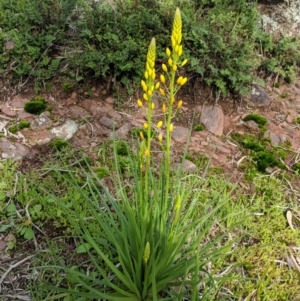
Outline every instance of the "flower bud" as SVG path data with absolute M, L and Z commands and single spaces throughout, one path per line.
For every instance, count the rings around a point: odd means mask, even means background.
M 146 93 L 144 93 L 143 96 L 144 100 L 147 101 L 148 101 L 148 97 Z
M 139 133 L 140 135 L 140 137 L 143 141 L 144 139 L 144 135 L 142 131 L 140 131 Z
M 165 102 L 162 106 L 162 112 L 165 113 L 166 111 L 166 107 Z
M 169 127 L 169 131 L 172 132 L 174 128 L 173 124 L 171 123 Z
M 180 45 L 178 51 L 177 51 L 179 58 L 181 56 L 183 52 L 183 48 L 182 45 Z
M 173 105 L 173 104 L 175 100 L 175 98 L 173 96 L 170 100 L 171 105 Z
M 161 128 L 163 124 L 162 120 L 161 122 L 160 120 L 157 124 L 157 128 Z
M 145 71 L 144 76 L 146 80 L 147 80 L 149 76 L 147 71 Z
M 171 56 L 171 52 L 169 48 L 166 48 L 166 53 L 169 58 Z
M 173 62 L 171 58 L 169 58 L 168 61 L 169 66 L 172 66 L 173 64 Z
M 186 59 L 181 63 L 181 67 L 185 66 L 187 64 L 188 60 Z
M 146 130 L 148 127 L 148 123 L 144 123 L 143 126 Z
M 148 264 L 147 263 L 150 257 L 150 246 L 149 242 L 147 242 L 144 250 L 143 258 L 144 264 Z M 145 156 L 146 154 L 147 149 L 145 152 Z
M 160 87 L 159 91 L 161 95 L 165 96 L 165 93 L 163 89 L 161 88 Z
M 144 154 L 145 154 L 146 157 L 149 157 L 150 153 L 148 149 L 146 149 Z
M 175 73 L 177 70 L 177 65 L 173 65 L 172 69 Z
M 186 77 L 184 78 L 183 78 L 182 82 L 181 80 L 181 85 L 184 85 L 187 81 L 187 77 Z
M 183 78 L 181 75 L 179 78 L 178 76 L 177 83 L 179 85 L 181 85 Z
M 144 106 L 143 105 L 142 101 L 139 99 L 137 101 L 137 105 L 140 107 Z
M 158 140 L 161 142 L 163 138 L 162 134 L 160 133 L 158 136 Z
M 179 100 L 177 105 L 177 109 L 180 109 L 182 106 L 183 105 L 183 101 L 181 100 Z
M 152 111 L 155 107 L 155 106 L 154 102 L 152 102 L 151 107 Z
M 166 65 L 164 64 L 162 64 L 162 68 L 164 72 L 167 72 L 168 70 Z
M 156 91 L 158 88 L 159 90 L 160 84 L 160 82 L 157 82 L 155 86 Z
M 165 77 L 162 73 L 160 76 L 160 80 L 164 85 L 165 81 Z

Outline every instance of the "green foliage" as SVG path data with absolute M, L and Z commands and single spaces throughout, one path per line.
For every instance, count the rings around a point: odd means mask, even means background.
M 195 131 L 203 131 L 205 129 L 203 125 L 199 124 L 201 125 L 195 125 L 194 130 Z
M 248 121 L 252 120 L 256 122 L 257 124 L 262 126 L 266 124 L 267 123 L 267 119 L 264 117 L 260 115 L 256 114 L 250 114 L 246 116 L 243 120 L 244 121 Z
M 60 151 L 61 151 L 66 148 L 70 147 L 70 143 L 69 142 L 62 139 L 57 138 L 57 139 L 52 140 L 50 144 L 55 150 Z
M 37 115 L 45 111 L 46 110 L 46 106 L 45 99 L 43 98 L 36 98 L 29 101 L 30 102 L 25 103 L 24 108 L 25 111 L 32 114 L 37 114 Z
M 15 133 L 19 130 L 21 130 L 25 128 L 28 128 L 30 126 L 30 122 L 28 121 L 20 121 L 17 125 L 13 126 L 12 125 L 9 129 L 10 132 L 14 134 Z

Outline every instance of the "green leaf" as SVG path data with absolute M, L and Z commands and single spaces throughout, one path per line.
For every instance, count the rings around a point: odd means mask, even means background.
M 6 211 L 9 213 L 16 212 L 16 208 L 13 202 L 12 202 L 6 207 Z
M 34 237 L 34 233 L 32 229 L 30 228 L 26 228 L 28 227 L 24 228 L 24 232 L 23 237 L 28 240 L 32 239 Z
M 0 228 L 0 232 L 5 232 L 5 231 L 13 226 L 14 225 L 11 224 L 7 225 L 2 225 Z
M 6 193 L 5 193 L 1 191 L 0 192 L 0 201 L 4 200 L 6 197 Z
M 84 243 L 80 245 L 76 248 L 76 253 L 86 253 L 91 247 L 92 246 L 88 243 Z

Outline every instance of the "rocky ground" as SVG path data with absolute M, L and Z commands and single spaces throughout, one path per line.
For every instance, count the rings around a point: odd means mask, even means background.
M 43 149 L 37 146 L 49 144 L 51 140 L 58 138 L 69 140 L 74 147 L 83 149 L 88 152 L 101 145 L 105 140 L 115 138 L 120 139 L 128 139 L 132 128 L 142 126 L 146 119 L 146 110 L 137 108 L 135 97 L 127 97 L 121 104 L 117 97 L 109 96 L 103 85 L 93 87 L 90 95 L 73 92 L 70 96 L 58 91 L 42 95 L 46 101 L 48 110 L 37 116 L 24 112 L 24 104 L 34 97 L 33 93 L 27 92 L 12 96 L 8 96 L 0 102 L 0 159 L 9 159 L 30 161 L 36 156 L 44 156 Z M 233 133 L 247 134 L 256 132 L 259 126 L 253 121 L 243 121 L 244 117 L 250 113 L 255 113 L 263 116 L 268 119 L 265 137 L 269 138 L 274 146 L 283 145 L 289 141 L 291 151 L 298 155 L 300 148 L 300 127 L 296 120 L 300 113 L 300 81 L 294 85 L 284 85 L 277 88 L 272 88 L 268 86 L 264 89 L 255 85 L 253 87 L 251 98 L 242 100 L 239 104 L 228 100 L 213 104 L 212 100 L 199 88 L 195 87 L 191 98 L 190 89 L 186 89 L 181 95 L 184 102 L 183 108 L 174 121 L 175 126 L 173 134 L 174 152 L 174 161 L 178 161 L 180 154 L 189 137 L 190 129 L 200 124 L 204 125 L 205 131 L 192 131 L 190 139 L 189 152 L 212 156 L 212 165 L 217 166 L 230 173 L 237 172 L 236 164 L 245 154 L 237 144 L 230 138 Z M 21 121 L 29 121 L 31 126 L 12 134 L 9 129 Z M 190 170 L 196 168 L 192 163 L 187 161 L 186 168 Z M 294 157 L 292 162 L 285 162 L 288 166 L 298 160 L 298 157 Z M 157 110 L 155 115 L 160 116 L 161 111 Z

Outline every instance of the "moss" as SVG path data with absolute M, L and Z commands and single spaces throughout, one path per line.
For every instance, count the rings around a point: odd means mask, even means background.
M 122 140 L 119 140 L 115 142 L 116 152 L 119 155 L 124 156 L 128 156 L 129 154 L 129 148 L 126 142 Z
M 250 141 L 248 139 L 244 139 L 242 143 L 243 146 L 247 149 L 248 149 L 252 150 L 256 152 L 263 151 L 265 148 L 263 146 L 256 142 Z
M 30 126 L 30 122 L 28 121 L 20 121 L 18 125 L 18 127 L 20 130 L 26 128 L 28 128 Z
M 110 173 L 108 169 L 107 168 L 99 167 L 95 169 L 95 172 L 98 178 L 101 179 L 110 175 Z
M 254 158 L 257 164 L 257 167 L 258 171 L 262 172 L 266 172 L 266 168 L 275 166 L 282 167 L 282 163 L 281 163 L 276 159 L 272 153 L 264 151 L 259 151 L 261 152 L 257 152 Z
M 295 119 L 295 123 L 300 124 L 300 116 L 299 116 Z
M 275 88 L 279 88 L 280 87 L 280 83 L 277 82 L 274 84 Z
M 244 121 L 248 121 L 252 120 L 258 124 L 262 126 L 263 126 L 267 123 L 267 119 L 264 117 L 257 114 L 250 114 L 246 116 L 243 120 Z
M 297 172 L 298 173 L 300 173 L 300 163 L 295 163 L 293 166 L 293 170 Z
M 203 125 L 199 124 L 200 125 L 195 125 L 194 130 L 195 131 L 203 131 L 205 129 Z
M 62 139 L 57 138 L 59 139 L 54 139 L 50 144 L 55 150 L 60 151 L 61 151 L 66 148 L 70 146 L 70 143 Z
M 17 133 L 18 129 L 18 126 L 16 125 L 14 126 L 9 127 L 9 131 L 13 134 Z
M 46 106 L 45 99 L 43 98 L 35 98 L 37 99 L 33 99 L 26 103 L 25 102 L 24 109 L 25 111 L 32 114 L 39 114 L 45 111 L 46 110 Z

